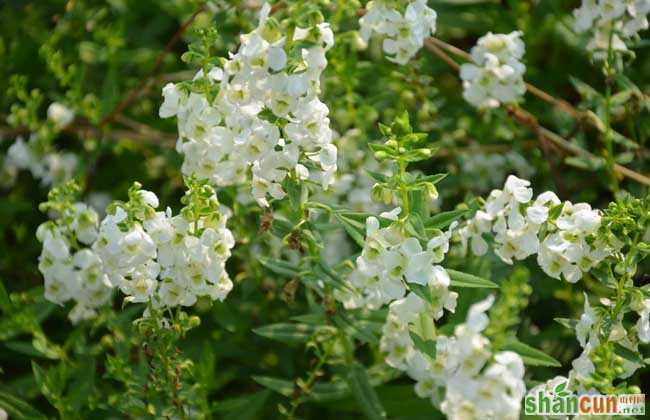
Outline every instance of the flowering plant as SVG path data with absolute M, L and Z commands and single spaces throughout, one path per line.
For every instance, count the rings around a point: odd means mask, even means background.
M 318 417 L 516 419 L 522 416 L 526 394 L 639 394 L 647 368 L 650 339 L 650 258 L 650 205 L 647 140 L 650 130 L 643 33 L 648 27 L 649 2 L 596 0 L 540 4 L 540 14 L 526 2 L 429 2 L 422 0 L 232 2 L 171 0 L 148 9 L 136 0 L 74 2 L 10 2 L 0 15 L 0 82 L 8 93 L 0 102 L 2 251 L 0 258 L 0 418 L 307 418 Z

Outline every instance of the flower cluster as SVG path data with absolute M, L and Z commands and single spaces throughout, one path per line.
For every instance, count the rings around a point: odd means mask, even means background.
M 441 296 L 434 296 L 431 302 L 426 301 L 414 293 L 410 293 L 405 297 L 390 303 L 389 312 L 382 330 L 382 337 L 380 343 L 380 350 L 386 354 L 386 362 L 393 367 L 408 372 L 415 379 L 421 382 L 416 385 L 416 390 L 422 398 L 429 397 L 432 391 L 431 384 L 427 384 L 427 381 L 422 379 L 422 372 L 418 373 L 425 361 L 421 359 L 426 356 L 415 346 L 410 328 L 420 322 L 425 324 L 441 318 L 443 314 L 443 308 L 451 312 L 455 311 L 457 295 L 455 292 L 451 292 L 440 300 Z M 426 331 L 422 331 L 416 335 L 426 334 Z
M 252 175 L 252 194 L 260 205 L 268 206 L 267 196 L 278 199 L 286 195 L 281 183 L 290 171 L 298 179 L 315 181 L 326 188 L 331 184 L 336 170 L 337 150 L 332 143 L 332 132 L 329 125 L 328 107 L 319 100 L 321 74 L 327 64 L 325 53 L 333 44 L 333 33 L 327 23 L 320 23 L 308 28 L 295 28 L 290 39 L 282 33 L 280 24 L 269 15 L 270 6 L 266 3 L 262 8 L 258 27 L 252 32 L 241 36 L 241 44 L 237 53 L 224 60 L 222 67 L 213 67 L 206 73 L 199 71 L 192 84 L 167 84 L 163 90 L 164 101 L 159 112 L 162 118 L 177 116 L 179 136 L 177 150 L 185 156 L 182 171 L 187 176 L 195 175 L 201 179 L 207 179 L 215 186 L 242 184 L 248 180 L 249 168 Z
M 597 238 L 595 234 L 600 225 L 601 218 L 599 210 L 592 210 L 588 203 L 561 202 L 553 192 L 545 192 L 533 199 L 533 192 L 528 181 L 510 175 L 507 179 L 503 190 L 493 190 L 486 201 L 484 210 L 477 211 L 474 217 L 458 230 L 463 255 L 469 246 L 474 254 L 483 255 L 488 251 L 488 245 L 482 235 L 494 232 L 494 251 L 506 264 L 512 264 L 514 260 L 522 260 L 537 253 L 537 261 L 541 268 L 550 276 L 557 279 L 561 277 L 570 282 L 575 283 L 588 271 L 609 255 L 621 244 L 613 237 L 608 240 Z M 545 224 L 545 237 L 540 240 L 540 231 Z
M 457 294 L 448 290 L 450 279 L 449 275 L 443 267 L 437 264 L 443 261 L 445 255 L 449 248 L 449 241 L 453 226 L 446 232 L 441 232 L 430 240 L 424 249 L 418 238 L 406 236 L 399 222 L 384 228 L 380 227 L 379 219 L 370 216 L 366 221 L 366 240 L 361 254 L 356 261 L 356 268 L 348 277 L 351 290 L 337 291 L 335 295 L 347 308 L 367 307 L 375 309 L 403 297 L 407 290 L 406 283 L 427 287 L 436 303 L 436 307 L 432 309 L 438 319 L 441 315 L 443 308 L 454 311 Z M 393 212 L 381 213 L 383 217 L 396 219 L 401 209 L 397 208 Z
M 44 278 L 46 299 L 61 305 L 70 300 L 75 300 L 76 304 L 68 317 L 75 323 L 81 320 L 95 317 L 97 308 L 109 302 L 113 293 L 101 259 L 94 250 L 88 248 L 97 238 L 98 215 L 93 209 L 79 202 L 73 204 L 69 199 L 70 194 L 62 192 L 69 187 L 65 186 L 55 190 L 49 195 L 53 198 L 43 206 L 57 215 L 56 220 L 43 223 L 39 226 L 36 236 L 43 244 L 38 267 Z
M 119 287 L 131 302 L 151 302 L 157 307 L 192 306 L 199 296 L 208 296 L 213 300 L 224 300 L 233 285 L 224 267 L 234 243 L 232 233 L 226 228 L 227 210 L 221 207 L 212 188 L 206 184 L 196 183 L 191 185 L 184 199 L 186 205 L 177 216 L 172 216 L 170 208 L 165 211 L 155 211 L 159 204 L 154 193 L 134 187 L 129 193 L 130 199 L 128 203 L 117 203 L 109 209 L 109 213 L 100 225 L 99 236 L 93 248 L 101 258 L 112 285 Z
M 30 171 L 33 177 L 40 180 L 43 186 L 48 186 L 60 184 L 71 179 L 79 161 L 74 153 L 63 153 L 55 151 L 50 151 L 48 146 L 38 134 L 31 134 L 27 143 L 22 137 L 18 137 L 8 150 L 2 166 L 2 184 L 12 185 L 20 169 Z M 62 104 L 53 101 L 48 108 L 47 113 L 48 120 L 53 126 L 55 130 L 61 130 L 67 127 L 74 119 L 74 112 Z
M 37 134 L 32 134 L 27 142 L 21 137 L 17 138 L 15 142 L 9 147 L 6 157 L 4 161 L 3 169 L 6 179 L 5 183 L 11 185 L 17 175 L 19 170 L 26 170 L 30 171 L 33 177 L 40 180 L 43 186 L 57 185 L 71 179 L 79 160 L 75 154 L 67 152 L 63 153 L 55 151 L 48 152 L 44 151 L 44 147 Z
M 75 117 L 74 111 L 62 104 L 57 102 L 52 102 L 49 106 L 47 110 L 47 116 L 48 120 L 54 124 L 55 128 L 61 130 L 69 126 L 73 121 Z
M 641 316 L 636 326 L 637 338 L 624 327 L 621 314 L 609 325 L 607 313 L 607 308 L 597 307 L 592 307 L 585 293 L 584 312 L 575 327 L 576 337 L 583 350 L 580 356 L 572 362 L 572 369 L 568 375 L 569 386 L 579 392 L 592 392 L 596 390 L 603 392 L 611 391 L 606 388 L 612 384 L 614 379 L 626 379 L 643 366 L 628 358 L 622 357 L 615 352 L 613 346 L 614 344 L 630 353 L 638 354 L 638 341 L 647 343 L 650 337 L 644 336 L 650 329 L 647 317 L 642 314 L 649 309 L 649 302 L 639 302 L 638 304 Z M 609 305 L 609 301 L 604 298 L 603 302 Z
M 436 12 L 427 6 L 426 0 L 410 0 L 404 9 L 403 2 L 391 0 L 376 0 L 368 2 L 365 15 L 360 18 L 360 34 L 363 40 L 367 42 L 374 31 L 386 37 L 383 41 L 383 49 L 389 60 L 399 64 L 405 64 L 422 48 L 425 38 L 435 33 L 437 16 Z
M 478 108 L 495 108 L 503 104 L 516 103 L 526 90 L 523 75 L 525 71 L 525 65 L 520 61 L 525 51 L 525 45 L 521 39 L 522 33 L 517 30 L 508 34 L 494 34 L 490 32 L 479 39 L 477 45 L 472 48 L 471 55 L 473 63 L 462 64 L 460 71 L 460 76 L 463 81 L 463 96 L 469 103 Z
M 381 342 L 381 350 L 388 353 L 386 361 L 391 366 L 407 372 L 417 383 L 415 387 L 416 394 L 422 398 L 430 398 L 434 404 L 439 402 L 438 388 L 442 387 L 446 391 L 440 408 L 451 419 L 478 417 L 516 419 L 519 415 L 521 400 L 525 393 L 523 361 L 516 353 L 506 351 L 492 354 L 489 340 L 480 333 L 488 326 L 488 318 L 485 313 L 493 303 L 493 296 L 471 306 L 468 312 L 466 322 L 456 327 L 454 336 L 439 335 L 428 342 L 435 346 L 435 356 L 425 353 L 414 345 L 412 337 L 422 319 L 436 315 L 426 303 L 416 296 L 410 294 L 407 298 L 391 303 Z
M 129 202 L 116 202 L 110 205 L 104 219 L 99 224 L 97 212 L 82 203 L 70 204 L 70 183 L 52 191 L 50 200 L 42 207 L 57 215 L 56 221 L 47 222 L 38 227 L 37 238 L 44 244 L 38 267 L 45 278 L 45 298 L 60 305 L 72 299 L 78 303 L 69 316 L 74 322 L 94 317 L 97 308 L 110 300 L 113 288 L 117 287 L 127 296 L 126 300 L 132 302 L 151 302 L 154 307 L 192 306 L 199 296 L 207 296 L 213 300 L 225 300 L 233 285 L 225 269 L 225 263 L 234 244 L 234 237 L 226 227 L 229 210 L 220 205 L 212 187 L 203 182 L 189 179 L 189 189 L 183 199 L 185 206 L 178 215 L 172 216 L 171 210 L 156 211 L 160 201 L 154 193 L 141 189 L 138 183 L 129 190 Z
M 574 283 L 578 281 L 584 273 L 589 271 L 621 245 L 613 236 L 608 242 L 600 238 L 595 238 L 595 233 L 600 225 L 601 219 L 599 211 L 591 209 L 590 205 L 586 203 L 573 204 L 567 201 L 562 204 L 561 213 L 556 220 L 548 225 L 548 234 L 540 245 L 537 260 L 542 269 L 551 277 L 559 279 L 561 274 L 567 281 Z
M 574 27 L 575 31 L 579 33 L 593 31 L 593 36 L 586 48 L 591 51 L 595 60 L 606 60 L 610 51 L 620 53 L 628 51 L 626 41 L 636 36 L 638 32 L 649 28 L 648 15 L 650 11 L 650 0 L 583 0 L 581 6 L 574 11 L 575 22 Z

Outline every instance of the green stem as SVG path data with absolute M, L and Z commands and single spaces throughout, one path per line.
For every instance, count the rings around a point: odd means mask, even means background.
M 607 58 L 605 66 L 605 80 L 606 86 L 605 97 L 604 122 L 605 126 L 604 141 L 606 150 L 605 153 L 606 162 L 608 171 L 612 180 L 612 187 L 615 193 L 619 191 L 619 184 L 615 169 L 615 163 L 612 136 L 611 118 L 611 96 L 612 94 L 611 79 L 614 73 L 613 52 L 613 44 L 614 28 L 612 24 L 609 35 Z
M 291 420 L 295 419 L 295 415 L 298 408 L 304 401 L 309 391 L 312 387 L 317 379 L 320 375 L 320 372 L 327 360 L 329 354 L 326 350 L 321 356 L 320 354 L 319 359 L 315 367 L 311 370 L 310 374 L 307 379 L 303 386 L 298 390 L 298 394 L 291 402 L 291 409 L 287 415 L 287 419 Z
M 408 189 L 404 185 L 402 181 L 403 177 L 406 172 L 406 163 L 400 160 L 398 161 L 399 169 L 399 177 L 400 187 L 399 187 L 401 203 L 402 210 L 402 214 L 406 216 L 410 213 L 410 209 Z

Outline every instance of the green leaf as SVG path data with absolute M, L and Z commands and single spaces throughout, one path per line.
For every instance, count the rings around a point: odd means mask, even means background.
M 583 99 L 590 101 L 592 101 L 595 99 L 603 97 L 598 91 L 590 86 L 584 82 L 572 76 L 568 76 L 570 81 Z
M 577 321 L 573 319 L 563 318 L 554 318 L 554 321 L 567 328 L 572 330 L 575 329 L 576 325 L 577 325 Z
M 1 309 L 6 312 L 9 312 L 11 308 L 11 302 L 8 294 L 3 284 L 2 280 L 0 280 L 0 309 Z
M 214 408 L 215 412 L 223 413 L 223 420 L 250 420 L 259 418 L 259 414 L 264 407 L 266 402 L 271 394 L 271 390 L 268 389 L 241 397 L 226 400 L 218 402 Z
M 326 263 L 320 261 L 312 266 L 312 273 L 303 278 L 306 280 L 321 281 L 330 286 L 336 289 L 345 289 L 349 287 L 347 283 L 344 282 L 340 275 L 330 268 L 328 267 Z M 322 287 L 316 286 L 320 289 Z
M 350 388 L 346 380 L 336 379 L 329 383 L 325 383 L 319 382 L 313 385 L 307 397 L 309 401 L 323 402 L 338 401 L 350 395 Z M 266 376 L 253 376 L 253 380 L 265 387 L 288 397 L 293 395 L 294 387 L 294 381 L 292 381 L 281 378 Z M 394 369 L 390 368 L 384 364 L 380 364 L 372 367 L 367 370 L 370 385 L 378 386 L 395 379 L 400 376 L 400 372 Z
M 363 248 L 365 244 L 365 226 L 364 226 L 358 222 L 337 212 L 334 214 L 336 218 L 343 226 L 345 230 L 348 234 L 359 246 Z
M 357 321 L 348 317 L 343 313 L 341 313 L 334 316 L 333 319 L 334 323 L 340 328 L 347 334 L 369 344 L 378 345 L 380 340 L 369 331 L 365 328 L 356 325 Z
M 443 229 L 447 227 L 460 218 L 467 214 L 470 210 L 454 210 L 450 211 L 439 213 L 427 219 L 424 223 L 426 230 L 439 229 Z
M 56 394 L 51 388 L 49 379 L 46 373 L 33 359 L 31 363 L 35 381 L 41 393 L 51 402 L 52 402 Z
M 380 173 L 368 170 L 366 170 L 366 173 L 373 179 L 378 182 L 383 183 L 387 181 L 388 180 L 388 176 L 385 175 Z
M 0 390 L 0 408 L 6 411 L 10 419 L 14 419 L 18 420 L 23 419 L 45 419 L 46 417 L 27 402 L 7 392 Z
M 419 335 L 413 331 L 409 331 L 410 336 L 413 341 L 416 348 L 421 352 L 429 356 L 433 361 L 436 357 L 436 342 L 432 340 L 428 340 L 423 338 Z
M 616 354 L 633 363 L 643 366 L 646 364 L 641 355 L 617 343 L 614 343 L 614 350 Z
M 10 341 L 4 343 L 6 347 L 18 353 L 20 353 L 33 358 L 33 357 L 46 358 L 51 358 L 55 359 L 58 357 L 51 357 L 36 349 L 31 343 L 19 341 Z
M 94 357 L 90 356 L 86 356 L 81 359 L 75 375 L 74 380 L 70 385 L 68 394 L 66 395 L 66 399 L 76 412 L 86 405 L 89 397 L 92 392 L 94 387 L 96 366 Z
M 411 213 L 419 215 L 420 217 L 419 221 L 422 226 L 422 230 L 424 231 L 424 226 L 421 221 L 428 217 L 430 209 L 429 208 L 429 203 L 428 196 L 423 189 L 412 190 L 409 194 L 411 205 Z
M 290 233 L 293 229 L 293 224 L 289 221 L 284 218 L 274 215 L 271 228 L 272 233 L 276 236 L 281 238 L 285 236 Z
M 425 182 L 433 184 L 436 184 L 447 177 L 449 175 L 446 173 L 439 173 L 441 174 L 427 175 L 429 176 L 419 177 L 417 178 L 417 182 Z
M 500 288 L 497 284 L 489 280 L 470 274 L 450 269 L 446 269 L 450 277 L 451 281 L 451 286 L 466 288 Z
M 561 363 L 554 358 L 548 355 L 542 351 L 532 347 L 515 339 L 513 339 L 505 344 L 502 350 L 507 350 L 515 352 L 519 354 L 526 365 L 533 366 L 561 367 Z
M 325 331 L 332 331 L 334 327 L 328 326 L 317 326 L 308 324 L 296 323 L 277 323 L 264 326 L 253 330 L 254 333 L 261 336 L 278 341 L 291 344 L 307 342 L 312 336 L 318 332 Z
M 422 218 L 419 213 L 415 212 L 411 212 L 408 219 L 407 223 L 405 227 L 409 233 L 423 241 L 427 240 L 426 230 L 422 221 Z
M 265 267 L 271 271 L 277 274 L 288 277 L 295 277 L 299 275 L 300 271 L 300 267 L 286 261 L 264 257 L 260 257 L 259 262 Z
M 286 177 L 282 184 L 290 200 L 293 210 L 299 210 L 304 202 L 306 201 L 307 195 L 306 196 L 307 191 L 304 187 L 304 183 L 289 177 Z
M 385 411 L 375 391 L 369 381 L 368 375 L 365 368 L 357 362 L 352 362 L 349 367 L 348 373 L 346 378 L 352 394 L 367 418 L 375 420 L 378 419 L 385 419 L 386 415 Z
M 433 299 L 430 288 L 426 286 L 415 283 L 408 283 L 408 288 L 419 297 L 426 302 L 431 303 Z
M 252 379 L 259 384 L 278 393 L 287 397 L 292 396 L 294 389 L 294 383 L 290 381 L 284 379 L 267 376 L 259 376 L 255 375 L 257 376 L 252 376 Z

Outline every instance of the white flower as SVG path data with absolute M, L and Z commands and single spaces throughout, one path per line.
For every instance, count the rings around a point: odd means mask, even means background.
M 383 49 L 389 60 L 399 64 L 406 64 L 422 47 L 426 38 L 435 33 L 437 15 L 435 11 L 427 6 L 426 0 L 409 0 L 403 15 L 384 0 L 369 1 L 366 7 L 366 13 L 359 19 L 361 39 L 366 43 L 374 32 L 386 37 L 383 42 Z
M 388 212 L 381 212 L 380 217 L 394 221 L 398 220 L 399 215 L 402 211 L 401 207 L 396 207 L 396 208 Z
M 53 122 L 58 129 L 62 129 L 68 126 L 74 119 L 75 115 L 73 111 L 62 104 L 57 102 L 52 102 L 49 106 L 47 110 L 47 116 L 49 120 Z
M 91 245 L 97 237 L 98 220 L 99 218 L 95 210 L 82 203 L 75 203 L 74 207 L 76 212 L 74 221 L 71 227 L 74 229 L 77 236 L 77 240 L 86 245 Z
M 524 53 L 524 45 L 520 38 L 523 33 L 516 31 L 509 34 L 492 34 L 491 32 L 480 38 L 476 46 L 472 48 L 471 55 L 474 62 L 463 64 L 460 69 L 460 76 L 463 81 L 463 96 L 471 104 L 478 108 L 494 108 L 499 106 L 503 103 L 508 104 L 518 102 L 525 92 L 526 88 L 523 79 L 525 67 L 520 61 Z
M 473 254 L 481 255 L 487 252 L 487 244 L 482 236 L 491 230 L 494 234 L 494 251 L 506 264 L 513 264 L 514 260 L 522 260 L 537 253 L 537 262 L 547 275 L 557 279 L 563 278 L 572 283 L 576 282 L 588 271 L 613 252 L 620 244 L 597 239 L 595 235 L 601 224 L 600 212 L 586 203 L 573 204 L 567 201 L 562 203 L 554 193 L 548 191 L 541 194 L 534 200 L 530 182 L 511 175 L 507 179 L 503 190 L 493 190 L 485 202 L 485 211 L 479 210 L 472 219 L 466 222 L 457 230 L 461 245 L 461 250 L 464 255 L 471 240 Z M 561 205 L 560 215 L 549 221 L 551 209 L 555 209 Z M 539 238 L 542 225 L 546 226 L 544 238 Z
M 596 312 L 590 307 L 587 295 L 585 293 L 584 297 L 585 301 L 584 306 L 584 312 L 581 317 L 576 327 L 576 335 L 579 342 L 582 347 L 585 347 L 588 340 L 592 332 L 594 325 L 596 325 L 598 321 L 598 317 L 596 316 Z
M 208 180 L 215 186 L 247 184 L 259 206 L 269 206 L 269 197 L 280 199 L 286 195 L 281 183 L 294 167 L 299 178 L 321 183 L 324 189 L 332 184 L 337 166 L 337 148 L 333 145 L 327 106 L 318 99 L 320 92 L 320 75 L 327 64 L 325 53 L 333 44 L 333 33 L 326 22 L 309 28 L 295 28 L 294 41 L 306 39 L 315 44 L 297 51 L 303 61 L 295 63 L 301 71 L 287 67 L 288 57 L 294 51 L 285 51 L 285 40 L 281 28 L 269 27 L 266 23 L 270 6 L 265 5 L 261 11 L 258 28 L 241 36 L 238 52 L 230 54 L 223 66 L 210 68 L 206 77 L 201 70 L 193 80 L 207 78 L 208 83 L 219 83 L 218 93 L 213 99 L 195 91 L 189 94 L 181 93 L 176 85 L 168 84 L 163 90 L 164 101 L 160 109 L 161 118 L 177 115 L 179 138 L 176 149 L 184 155 L 182 174 Z M 268 122 L 263 110 L 269 111 L 278 119 L 282 119 L 282 132 L 287 138 L 281 138 L 280 122 Z
M 636 36 L 638 32 L 648 28 L 648 13 L 650 13 L 650 3 L 646 0 L 583 0 L 581 6 L 573 12 L 575 20 L 574 25 L 574 30 L 579 33 L 592 31 L 592 36 L 586 48 L 592 55 L 594 60 L 601 61 L 608 59 L 609 51 L 616 53 L 622 53 L 628 50 L 626 42 Z
M 159 206 L 159 200 L 155 193 L 145 190 L 139 190 L 138 193 L 144 202 L 145 203 L 155 209 Z
M 179 110 L 179 106 L 181 98 L 181 93 L 177 86 L 172 83 L 168 83 L 163 87 L 162 92 L 164 97 L 164 101 L 160 108 L 159 113 L 160 118 L 168 118 L 176 115 Z
M 488 243 L 483 239 L 482 235 L 490 231 L 491 225 L 492 217 L 479 209 L 475 214 L 474 218 L 470 219 L 464 226 L 457 230 L 459 236 L 461 240 L 461 246 L 463 255 L 467 253 L 468 242 L 471 246 L 471 250 L 474 255 L 484 255 L 488 249 Z
M 639 339 L 642 343 L 646 344 L 650 342 L 650 299 L 644 299 L 643 304 L 639 311 L 639 318 L 636 324 L 636 328 Z
M 48 270 L 43 272 L 45 283 L 45 298 L 50 301 L 61 305 L 76 295 L 80 287 L 80 280 L 78 275 L 73 269 L 71 264 L 56 262 Z

